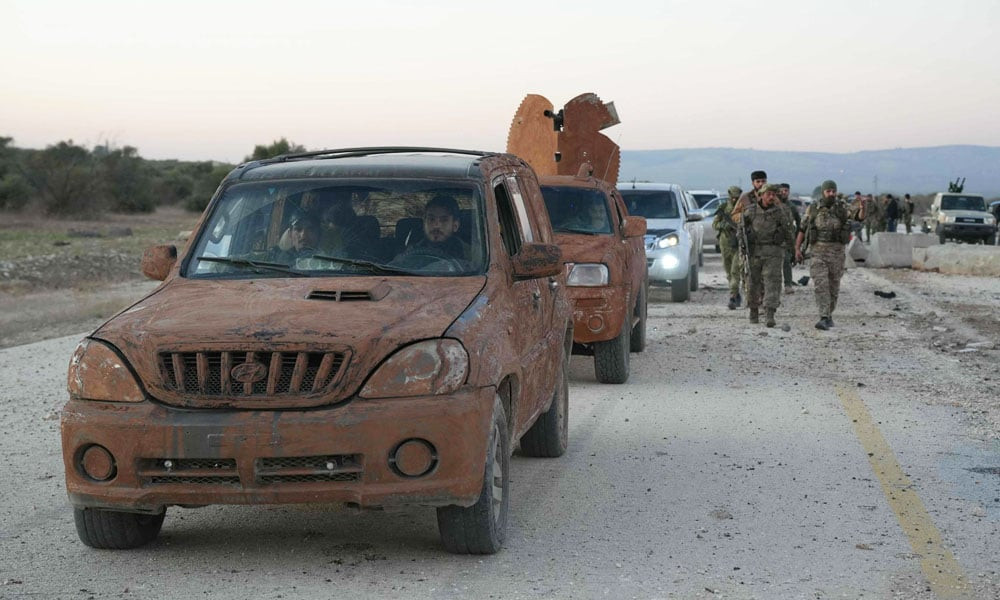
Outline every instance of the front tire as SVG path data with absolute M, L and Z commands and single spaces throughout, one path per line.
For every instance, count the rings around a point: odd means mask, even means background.
M 494 403 L 492 428 L 489 441 L 481 493 L 476 503 L 469 507 L 453 506 L 438 507 L 437 515 L 440 536 L 446 551 L 457 554 L 494 554 L 502 547 L 505 537 L 509 508 L 509 479 L 510 445 L 506 415 L 498 395 Z
M 671 296 L 671 302 L 683 302 L 688 300 L 690 296 L 690 291 L 691 277 L 690 271 L 684 279 L 670 280 Z
M 74 519 L 79 538 L 87 546 L 99 549 L 129 549 L 142 546 L 154 540 L 158 535 L 165 517 L 165 511 L 157 515 L 143 514 L 92 508 L 74 508 Z
M 648 300 L 647 287 L 644 283 L 640 288 L 639 295 L 636 302 L 636 311 L 639 320 L 632 330 L 630 338 L 630 351 L 637 353 L 643 352 L 646 346 L 646 336 L 648 309 Z
M 617 337 L 611 340 L 594 343 L 595 376 L 602 383 L 618 384 L 625 383 L 629 377 L 630 367 L 631 328 L 628 323 L 623 323 L 621 331 Z
M 938 234 L 939 240 L 939 244 L 945 244 L 947 239 L 944 233 L 942 232 Z

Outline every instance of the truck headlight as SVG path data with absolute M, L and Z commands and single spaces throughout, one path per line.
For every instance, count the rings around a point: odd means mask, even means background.
M 567 280 L 567 285 L 572 286 L 590 287 L 607 285 L 609 280 L 609 273 L 606 264 L 582 263 L 578 263 L 573 265 Z
M 679 237 L 676 233 L 672 233 L 660 237 L 656 240 L 655 245 L 657 248 L 664 249 L 670 247 L 677 246 L 679 243 Z
M 85 339 L 78 346 L 70 362 L 67 385 L 70 396 L 75 399 L 136 403 L 144 401 L 145 396 L 135 377 L 123 360 L 110 346 L 97 340 Z
M 944 215 L 943 218 L 943 222 L 946 223 L 955 223 L 956 221 L 956 217 L 948 215 Z
M 469 365 L 469 355 L 460 342 L 452 339 L 437 339 L 418 342 L 399 349 L 384 362 L 367 381 L 359 395 L 364 398 L 404 397 L 447 394 L 456 390 L 465 382 Z
M 988 225 L 992 225 L 996 223 L 996 221 L 995 217 L 989 215 L 985 217 L 984 222 L 984 223 Z

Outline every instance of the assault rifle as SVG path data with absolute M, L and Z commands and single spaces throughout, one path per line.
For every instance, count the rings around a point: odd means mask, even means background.
M 741 211 L 741 219 L 737 227 L 739 246 L 740 257 L 741 256 L 743 280 L 749 298 L 750 258 L 750 247 L 745 225 L 745 216 L 746 208 Z

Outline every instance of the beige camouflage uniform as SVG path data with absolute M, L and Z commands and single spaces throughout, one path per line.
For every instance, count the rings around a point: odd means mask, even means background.
M 742 211 L 742 226 L 746 229 L 752 250 L 750 256 L 750 278 L 748 284 L 747 304 L 751 309 L 751 321 L 757 308 L 762 305 L 768 311 L 769 319 L 780 305 L 782 285 L 782 268 L 786 250 L 794 247 L 794 225 L 788 212 L 776 201 L 766 209 L 759 200 Z M 777 187 L 772 184 L 762 188 L 762 192 L 771 191 L 777 194 Z
M 811 204 L 800 226 L 811 251 L 810 275 L 814 283 L 816 304 L 821 320 L 826 319 L 832 324 L 832 315 L 836 307 L 839 294 L 840 282 L 845 270 L 845 246 L 850 236 L 850 221 L 847 207 L 842 201 L 825 198 Z

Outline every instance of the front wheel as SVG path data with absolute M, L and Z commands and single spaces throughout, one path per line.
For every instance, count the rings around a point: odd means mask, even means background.
M 142 546 L 154 540 L 158 535 L 165 517 L 165 511 L 157 515 L 133 513 L 92 508 L 74 508 L 74 519 L 79 538 L 87 546 L 100 549 L 129 549 Z
M 494 554 L 502 547 L 505 537 L 509 508 L 509 478 L 510 446 L 507 419 L 498 395 L 494 403 L 492 427 L 489 441 L 481 493 L 476 503 L 469 507 L 453 506 L 438 507 L 437 512 L 439 531 L 443 545 L 447 551 L 457 554 Z
M 943 245 L 944 244 L 946 243 L 946 239 L 947 239 L 944 233 L 942 232 L 938 234 L 939 239 L 939 243 Z
M 688 300 L 690 296 L 691 275 L 690 270 L 686 277 L 670 281 L 671 295 L 671 302 L 683 302 Z
M 635 311 L 638 321 L 632 330 L 630 338 L 630 351 L 638 353 L 643 352 L 646 346 L 646 327 L 648 312 L 647 287 L 644 283 L 640 288 L 639 294 L 636 303 Z
M 992 235 L 985 238 L 984 239 L 984 244 L 987 245 L 996 245 L 996 241 L 994 235 L 993 237 Z
M 627 322 L 622 325 L 621 331 L 617 337 L 611 340 L 594 343 L 595 374 L 599 382 L 604 383 L 618 384 L 625 383 L 629 377 L 630 367 L 630 340 L 631 328 Z

